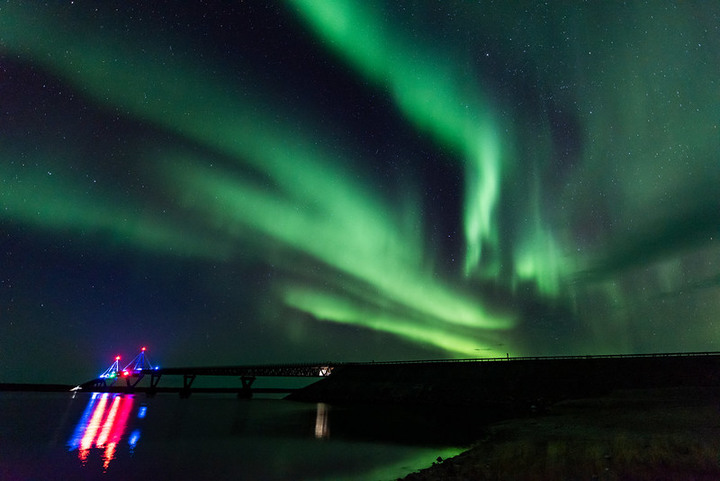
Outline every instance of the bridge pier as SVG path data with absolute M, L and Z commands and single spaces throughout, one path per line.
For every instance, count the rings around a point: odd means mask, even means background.
M 180 398 L 189 398 L 191 394 L 191 387 L 196 377 L 196 374 L 190 373 L 185 373 L 183 376 L 183 387 L 180 393 Z
M 238 393 L 238 399 L 252 399 L 252 389 L 251 387 L 256 378 L 255 376 L 241 376 L 242 389 Z
M 161 374 L 157 373 L 157 371 L 153 370 L 150 377 L 150 386 L 146 393 L 146 397 L 154 397 L 157 393 L 157 387 L 161 377 Z
M 125 377 L 126 383 L 128 390 L 129 391 L 130 391 L 143 379 L 144 375 L 141 373 L 139 374 Z M 131 377 L 136 377 L 135 381 L 131 381 Z

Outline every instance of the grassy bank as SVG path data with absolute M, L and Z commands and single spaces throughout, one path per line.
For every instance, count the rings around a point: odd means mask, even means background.
M 456 457 L 435 463 L 432 467 L 405 477 L 404 481 L 447 480 L 617 480 L 647 481 L 666 480 L 720 480 L 720 388 L 679 388 L 658 390 L 624 390 L 599 398 L 568 401 L 556 404 L 547 415 L 493 424 L 480 434 L 481 439 L 469 450 Z

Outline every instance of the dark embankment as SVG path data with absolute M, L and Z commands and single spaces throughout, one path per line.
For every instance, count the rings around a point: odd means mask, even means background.
M 557 404 L 546 415 L 505 421 L 483 428 L 477 441 L 469 450 L 453 458 L 428 463 L 428 468 L 405 476 L 404 481 L 475 481 L 613 480 L 651 481 L 670 480 L 717 481 L 720 477 L 720 418 L 717 414 L 720 388 L 698 387 L 681 387 L 664 389 L 619 390 L 602 397 L 564 401 Z
M 502 410 L 508 415 L 531 408 L 538 409 L 564 399 L 598 396 L 617 389 L 637 389 L 697 386 L 717 386 L 720 380 L 720 353 L 699 353 L 695 354 L 669 354 L 646 356 L 607 356 L 560 358 L 521 358 L 489 361 L 386 363 L 347 364 L 340 367 L 329 377 L 291 394 L 288 399 L 312 402 L 324 402 L 336 404 L 401 404 L 463 406 L 475 406 L 482 405 Z

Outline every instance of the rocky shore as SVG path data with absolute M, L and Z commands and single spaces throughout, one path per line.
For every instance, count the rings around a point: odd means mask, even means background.
M 720 480 L 720 387 L 683 387 L 674 388 L 631 390 L 618 390 L 600 397 L 566 401 L 555 404 L 543 415 L 511 420 L 491 425 L 478 435 L 478 441 L 466 452 L 446 460 L 439 459 L 428 468 L 404 477 L 403 481 L 444 480 L 448 481 L 493 480 L 621 480 L 644 481 L 671 480 Z

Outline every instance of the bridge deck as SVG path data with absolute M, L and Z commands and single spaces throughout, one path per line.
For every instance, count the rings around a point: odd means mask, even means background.
M 393 361 L 343 362 L 302 363 L 288 364 L 193 367 L 161 368 L 152 370 L 146 369 L 141 372 L 147 375 L 154 373 L 158 375 L 183 375 L 187 374 L 221 376 L 265 376 L 304 377 L 322 377 L 330 375 L 333 370 L 346 366 L 390 365 L 423 364 L 472 363 L 528 361 L 574 360 L 597 359 L 629 359 L 708 356 L 720 356 L 720 351 L 702 352 L 629 354 L 585 355 L 505 357 L 481 358 L 409 360 Z
M 170 368 L 146 369 L 142 370 L 143 375 L 187 375 L 253 377 L 275 376 L 282 377 L 324 377 L 330 375 L 333 370 L 347 366 L 394 365 L 421 364 L 435 365 L 437 364 L 536 361 L 573 360 L 608 359 L 633 359 L 679 357 L 720 356 L 720 351 L 712 352 L 655 353 L 645 354 L 632 354 L 545 356 L 523 357 L 468 358 L 462 359 L 440 359 L 358 362 L 335 362 L 253 365 L 223 366 L 195 366 Z
M 133 388 L 147 375 L 150 379 L 150 389 L 157 389 L 161 378 L 168 376 L 183 376 L 183 390 L 189 394 L 196 376 L 228 376 L 240 378 L 242 384 L 241 388 L 250 393 L 252 385 L 256 377 L 309 377 L 320 378 L 329 376 L 337 370 L 352 367 L 380 367 L 385 366 L 389 368 L 413 365 L 413 371 L 420 369 L 424 372 L 432 372 L 443 366 L 463 364 L 468 365 L 473 363 L 489 365 L 497 363 L 507 363 L 508 368 L 526 363 L 530 366 L 553 365 L 566 367 L 571 364 L 580 367 L 585 365 L 584 361 L 605 360 L 636 360 L 636 362 L 675 358 L 720 358 L 720 352 L 688 352 L 680 353 L 629 354 L 607 355 L 524 357 L 512 357 L 453 359 L 418 360 L 367 362 L 335 362 L 283 364 L 226 366 L 207 366 L 143 369 L 123 374 L 128 388 Z M 99 378 L 82 384 L 79 388 L 86 389 L 107 387 L 106 379 Z M 426 365 L 428 370 L 421 369 Z
M 163 375 L 188 375 L 250 377 L 263 377 L 267 376 L 284 377 L 322 377 L 330 375 L 334 367 L 340 365 L 337 363 L 313 363 L 311 364 L 287 364 L 265 365 L 187 367 L 148 369 L 141 370 L 144 375 L 162 376 Z

